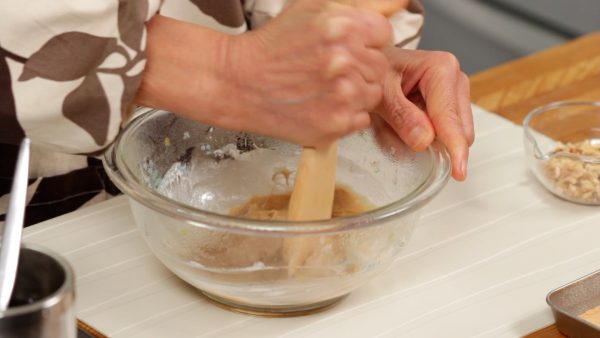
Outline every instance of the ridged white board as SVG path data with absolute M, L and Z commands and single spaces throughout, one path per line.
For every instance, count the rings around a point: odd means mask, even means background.
M 259 318 L 228 312 L 208 303 L 196 290 L 174 276 L 154 258 L 137 232 L 125 197 L 120 197 L 25 229 L 25 241 L 46 246 L 64 255 L 74 267 L 77 275 L 77 316 L 112 337 L 462 337 L 519 337 L 552 323 L 551 313 L 544 298 L 551 289 L 600 268 L 600 208 L 575 205 L 556 198 L 543 189 L 526 170 L 522 142 L 522 128 L 500 117 L 474 106 L 477 139 L 471 150 L 469 179 L 463 183 L 450 182 L 443 192 L 425 208 L 422 219 L 413 237 L 398 259 L 388 271 L 353 293 L 339 305 L 323 313 L 304 317 L 279 319 Z

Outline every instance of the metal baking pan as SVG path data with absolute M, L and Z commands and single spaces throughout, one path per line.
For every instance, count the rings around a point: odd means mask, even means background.
M 557 328 L 565 335 L 572 338 L 600 338 L 600 327 L 579 317 L 583 313 L 600 305 L 600 270 L 597 271 L 556 289 L 549 293 L 546 300 L 552 309 Z

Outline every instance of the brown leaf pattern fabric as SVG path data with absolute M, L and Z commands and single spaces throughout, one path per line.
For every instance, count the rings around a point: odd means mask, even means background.
M 109 103 L 99 79 L 97 73 L 91 73 L 85 77 L 84 81 L 77 88 L 67 95 L 63 103 L 63 115 L 91 134 L 96 144 L 101 145 L 106 143 L 110 113 Z
M 239 1 L 213 0 L 189 0 L 204 13 L 210 16 L 223 25 L 231 27 L 240 27 L 244 22 L 244 14 L 241 2 Z
M 65 81 L 74 80 L 84 76 L 89 72 L 94 69 L 115 49 L 117 42 L 116 38 L 108 38 L 96 36 L 81 32 L 67 32 L 55 36 L 43 45 L 38 51 L 31 55 L 25 64 L 21 75 L 18 80 L 21 81 L 26 81 L 36 77 L 40 77 L 57 81 Z
M 3 55 L 2 51 L 0 49 L 0 135 L 4 135 L 5 139 L 9 142 L 17 144 L 25 135 L 23 130 L 17 121 L 15 104 L 12 90 L 10 90 L 11 84 L 11 78 L 8 67 L 7 61 Z
M 148 2 L 145 0 L 137 1 L 123 0 L 119 0 L 118 13 L 118 27 L 121 38 L 126 45 L 134 50 L 139 51 L 141 50 L 141 42 L 144 30 L 144 26 L 143 23 L 148 12 Z

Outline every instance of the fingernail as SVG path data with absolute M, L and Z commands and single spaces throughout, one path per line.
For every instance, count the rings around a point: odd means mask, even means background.
M 422 127 L 418 126 L 414 127 L 414 129 L 413 127 L 408 136 L 408 140 L 406 140 L 413 148 L 419 149 L 427 145 L 428 134 L 427 133 Z

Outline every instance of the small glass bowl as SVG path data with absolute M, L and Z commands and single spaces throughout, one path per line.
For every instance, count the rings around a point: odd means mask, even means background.
M 535 109 L 528 114 L 524 121 L 524 143 L 529 167 L 537 179 L 552 193 L 566 200 L 587 205 L 600 205 L 600 102 L 577 102 L 556 102 Z

